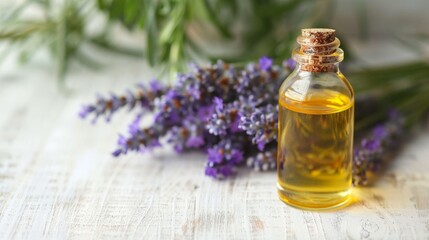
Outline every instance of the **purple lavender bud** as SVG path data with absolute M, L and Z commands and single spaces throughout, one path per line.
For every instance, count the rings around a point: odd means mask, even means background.
M 213 114 L 213 110 L 214 110 L 213 106 L 200 106 L 200 108 L 198 110 L 197 115 L 200 121 L 204 122 L 208 120 Z
M 124 136 L 120 134 L 117 141 L 117 144 L 124 149 L 127 149 L 128 148 L 127 144 L 127 140 Z M 138 133 L 133 133 L 136 134 Z
M 260 137 L 262 138 L 256 139 L 256 144 L 259 150 L 262 151 L 264 150 L 266 143 L 267 145 L 267 141 L 264 137 Z
M 217 169 L 209 166 L 206 166 L 205 171 L 205 175 L 213 178 L 216 178 L 218 175 Z
M 203 147 L 205 144 L 204 135 L 204 131 L 202 127 L 202 124 L 199 119 L 192 115 L 191 115 L 184 119 L 181 126 L 175 126 L 170 129 L 169 134 L 168 142 L 172 144 L 176 151 L 180 152 L 186 149 Z
M 225 135 L 229 133 L 236 133 L 242 130 L 239 128 L 240 118 L 239 114 L 240 102 L 236 101 L 225 105 L 221 99 L 215 97 L 214 102 L 215 113 L 213 113 L 206 126 L 210 133 L 214 135 L 221 136 Z
M 181 96 L 177 90 L 175 89 L 170 89 L 165 95 L 165 96 L 168 101 L 173 101 L 178 100 L 182 97 Z
M 233 174 L 235 167 L 240 165 L 243 161 L 244 157 L 243 146 L 243 140 L 238 136 L 230 135 L 229 138 L 225 138 L 212 147 L 207 150 L 208 156 L 208 160 L 206 168 L 206 175 L 208 175 L 217 178 L 222 178 L 227 177 Z
M 154 79 L 149 82 L 150 91 L 155 93 L 159 92 L 163 92 L 165 90 L 165 86 L 163 86 L 159 80 L 155 79 Z
M 234 119 L 230 122 L 229 126 L 229 130 L 230 128 L 231 133 L 236 133 L 242 130 L 241 129 L 240 127 L 239 129 L 240 120 L 237 114 L 235 113 L 234 112 L 235 117 L 231 117 L 232 120 L 232 118 Z
M 247 134 L 252 137 L 252 142 L 257 145 L 259 150 L 263 150 L 265 145 L 270 142 L 277 138 L 277 119 L 278 115 L 276 107 L 270 104 L 263 107 L 255 108 L 253 112 L 249 113 L 242 113 L 239 126 L 242 130 L 246 131 Z
M 275 170 L 276 168 L 276 163 L 277 149 L 275 148 L 270 148 L 272 149 L 261 152 L 258 152 L 251 156 L 247 158 L 246 165 L 251 168 L 252 168 L 257 171 L 264 171 Z
M 165 135 L 165 130 L 164 126 L 160 125 L 155 125 L 150 128 L 139 129 L 138 131 L 129 132 L 131 134 L 127 137 L 120 135 L 118 139 L 118 145 L 119 149 L 114 153 L 118 153 L 120 149 L 122 153 L 127 153 L 128 151 L 143 152 L 150 149 L 161 146 L 159 140 L 161 136 Z
M 289 59 L 288 59 L 284 61 L 283 62 L 283 67 L 288 68 L 290 71 L 294 70 L 296 66 L 296 62 L 291 58 Z
M 138 114 L 135 119 L 130 123 L 132 124 L 130 124 L 128 129 L 130 134 L 136 134 L 140 129 L 140 123 L 142 116 L 141 114 Z
M 244 153 L 240 150 L 236 149 L 233 149 L 230 154 L 230 158 L 229 160 L 235 164 L 239 164 L 243 161 L 244 157 Z
M 376 139 L 383 139 L 388 134 L 385 128 L 381 125 L 377 125 L 373 130 L 373 134 Z
M 235 167 L 232 165 L 227 164 L 225 165 L 210 165 L 210 164 L 206 166 L 205 171 L 206 176 L 208 176 L 217 179 L 223 179 L 232 176 L 235 172 Z
M 122 155 L 122 149 L 119 149 L 115 150 L 112 154 L 113 156 L 118 157 L 121 153 Z
M 217 112 L 222 112 L 223 108 L 223 101 L 222 99 L 218 97 L 214 97 L 213 101 L 214 107 Z
M 242 76 L 243 77 L 238 78 L 237 91 L 237 92 L 241 94 L 245 93 L 245 90 L 250 87 L 251 80 L 247 72 L 243 71 Z
M 221 151 L 216 147 L 215 148 L 211 148 L 207 150 L 208 154 L 208 162 L 211 163 L 220 163 L 222 161 L 223 157 L 223 155 Z
M 186 142 L 186 146 L 189 148 L 198 148 L 204 145 L 205 142 L 202 136 L 191 136 L 193 137 L 189 137 Z
M 79 112 L 79 116 L 83 119 L 89 114 L 95 110 L 95 106 L 89 105 L 84 105 Z
M 391 111 L 388 120 L 382 124 L 377 125 L 366 138 L 362 139 L 360 146 L 355 147 L 353 162 L 353 185 L 365 185 L 369 183 L 367 177 L 370 172 L 375 172 L 391 157 L 393 152 L 397 149 L 396 142 L 400 139 L 404 125 L 404 121 L 400 114 L 396 111 Z
M 259 67 L 261 70 L 268 71 L 271 67 L 273 63 L 273 60 L 272 59 L 265 56 L 264 55 L 261 59 L 260 57 L 259 63 Z
M 373 151 L 377 150 L 380 146 L 380 141 L 375 139 L 363 139 L 361 143 L 361 146 L 369 151 Z
M 232 166 L 230 165 L 223 165 L 225 166 L 221 166 L 218 171 L 221 176 L 226 178 L 227 177 L 228 177 L 234 174 L 234 171 Z
M 227 124 L 224 118 L 224 116 L 223 114 L 217 115 L 218 114 L 213 114 L 213 116 L 209 121 L 206 126 L 206 127 L 209 132 L 210 133 L 217 136 L 223 136 L 227 134 L 228 125 Z

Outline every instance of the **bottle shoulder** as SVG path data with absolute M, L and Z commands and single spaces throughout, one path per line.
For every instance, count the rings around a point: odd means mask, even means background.
M 279 103 L 285 107 L 298 111 L 307 109 L 324 112 L 334 112 L 351 107 L 354 103 L 354 93 L 351 84 L 341 72 L 317 72 L 295 71 L 288 76 L 282 84 L 279 90 Z
M 293 71 L 283 82 L 279 90 L 279 93 L 283 93 L 287 92 L 293 95 L 306 95 L 314 91 L 325 90 L 329 90 L 338 92 L 345 95 L 352 99 L 354 98 L 354 92 L 352 87 L 350 83 L 344 75 L 340 72 L 320 72 L 322 73 L 315 72 L 297 71 Z

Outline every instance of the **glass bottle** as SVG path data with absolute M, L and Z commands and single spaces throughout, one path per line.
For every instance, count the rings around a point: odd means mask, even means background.
M 343 206 L 349 201 L 352 181 L 352 156 L 354 113 L 354 95 L 351 85 L 339 69 L 339 62 L 343 61 L 344 52 L 339 48 L 340 42 L 335 36 L 335 29 L 302 29 L 302 35 L 296 39 L 301 46 L 294 50 L 292 55 L 297 64 L 295 70 L 288 76 L 279 89 L 279 119 L 277 171 L 278 179 L 277 183 L 279 196 L 282 201 L 293 206 L 306 209 L 328 209 Z

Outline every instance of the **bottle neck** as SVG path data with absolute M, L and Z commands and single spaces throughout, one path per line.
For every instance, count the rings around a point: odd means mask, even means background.
M 326 64 L 316 65 L 312 64 L 302 63 L 297 63 L 296 70 L 297 68 L 297 71 L 317 72 L 339 72 L 339 63 L 337 62 L 338 63 Z
M 339 39 L 335 37 L 335 30 L 329 29 L 302 29 L 302 35 L 296 39 L 300 46 L 293 51 L 292 56 L 297 63 L 299 70 L 311 72 L 339 72 L 339 64 L 344 58 L 344 54 L 343 50 L 339 48 L 340 44 Z
M 293 51 L 292 58 L 296 61 L 298 69 L 302 71 L 315 72 L 339 72 L 339 63 L 344 59 L 344 53 L 342 49 L 338 48 L 333 53 L 324 55 L 318 54 L 309 54 L 302 51 L 301 48 L 298 48 Z

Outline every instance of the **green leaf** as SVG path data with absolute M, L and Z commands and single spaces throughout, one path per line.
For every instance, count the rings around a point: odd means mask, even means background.
M 221 22 L 218 17 L 220 16 L 219 12 L 216 12 L 210 5 L 208 0 L 203 0 L 205 6 L 202 7 L 205 11 L 206 12 L 208 17 L 211 22 L 222 35 L 224 37 L 227 39 L 231 39 L 232 37 L 232 35 L 229 29 L 223 24 Z
M 104 10 L 107 9 L 107 3 L 106 5 L 105 0 L 97 0 L 96 3 L 97 1 L 97 6 L 100 10 Z
M 171 43 L 170 58 L 170 63 L 177 65 L 178 61 L 179 62 L 181 55 L 182 57 L 183 41 L 183 36 L 179 34 L 175 34 L 177 35 L 175 36 L 172 44 Z
M 161 31 L 159 39 L 160 44 L 163 45 L 169 42 L 171 42 L 172 35 L 176 32 L 182 32 L 182 35 L 184 35 L 185 28 L 185 17 L 186 1 L 181 1 L 183 2 L 178 2 L 171 14 L 170 18 Z
M 140 14 L 144 8 L 143 7 L 143 1 L 135 0 L 125 0 L 125 10 L 124 8 L 125 17 L 124 19 L 128 26 L 129 24 L 130 28 L 134 27 L 136 24 L 136 23 L 140 17 Z
M 171 37 L 177 28 L 180 23 L 180 21 L 183 19 L 177 19 L 177 17 L 172 17 L 163 28 L 161 31 L 159 39 L 160 45 L 165 44 L 171 41 Z
M 111 5 L 110 6 L 109 11 L 109 15 L 111 19 L 123 19 L 124 8 L 125 1 L 123 0 L 113 0 Z
M 144 51 L 140 49 L 134 49 L 126 47 L 116 45 L 110 42 L 103 38 L 99 37 L 95 37 L 91 38 L 87 38 L 86 40 L 91 43 L 106 50 L 117 53 L 122 54 L 133 57 L 140 57 L 144 56 Z
M 146 2 L 148 6 L 148 11 L 146 23 L 147 27 L 146 32 L 146 45 L 147 59 L 150 65 L 153 66 L 157 63 L 157 23 L 155 14 L 156 12 L 156 6 L 154 2 L 150 0 L 147 0 Z

